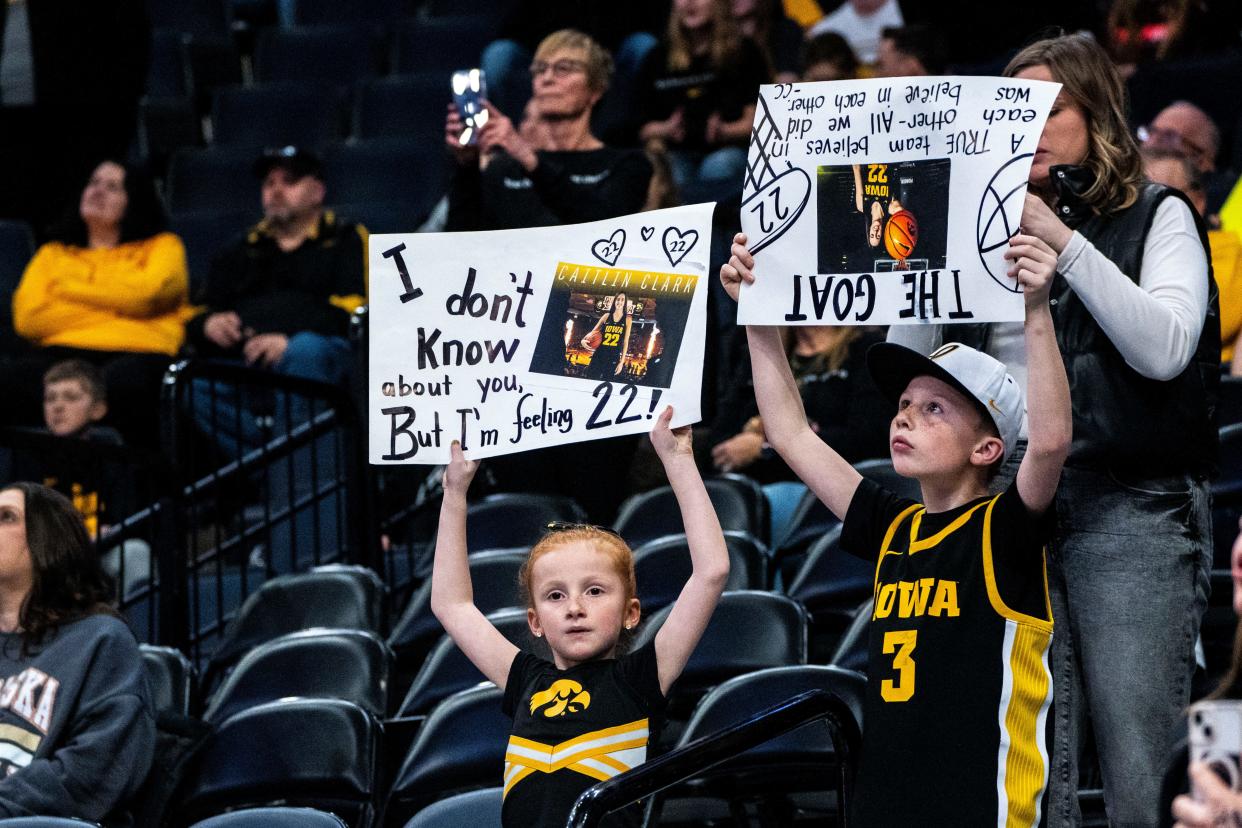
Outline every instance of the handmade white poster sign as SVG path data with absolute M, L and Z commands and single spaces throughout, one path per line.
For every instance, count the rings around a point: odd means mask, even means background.
M 737 321 L 748 324 L 830 324 L 857 325 L 1013 321 L 1024 318 L 1020 288 L 1008 275 L 1003 253 L 1020 222 L 1030 166 L 1059 84 L 992 77 L 933 77 L 768 85 L 761 87 L 751 139 L 740 220 L 756 259 L 757 284 L 742 288 Z
M 372 463 L 442 464 L 448 462 L 451 442 L 460 440 L 468 456 L 479 458 L 649 430 L 665 404 L 675 406 L 674 427 L 698 421 L 703 361 L 712 204 L 700 204 L 579 225 L 468 233 L 372 235 L 369 240 L 369 402 L 370 458 Z

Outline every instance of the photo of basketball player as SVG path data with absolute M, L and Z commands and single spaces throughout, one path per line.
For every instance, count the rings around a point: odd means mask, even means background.
M 621 291 L 612 297 L 608 307 L 591 330 L 580 342 L 592 354 L 585 376 L 592 379 L 612 380 L 621 374 L 629 348 L 632 328 L 632 317 L 625 293 Z
M 935 160 L 856 164 L 818 167 L 817 174 L 818 242 L 818 273 L 827 274 L 927 270 L 946 266 L 950 159 Z

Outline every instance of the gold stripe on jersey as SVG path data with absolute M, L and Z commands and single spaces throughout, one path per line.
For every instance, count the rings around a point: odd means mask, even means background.
M 963 513 L 941 530 L 931 537 L 922 540 L 918 539 L 918 531 L 921 525 L 921 520 L 926 511 L 922 510 L 914 516 L 911 527 L 909 555 L 935 547 L 951 534 L 959 529 L 969 521 L 977 510 L 986 504 L 981 503 Z
M 516 784 L 534 772 L 552 773 L 566 768 L 602 781 L 630 769 L 645 760 L 649 733 L 647 718 L 626 724 L 587 733 L 556 745 L 549 745 L 514 735 L 510 737 L 505 757 L 505 782 L 502 798 Z
M 891 543 L 898 529 L 906 517 L 924 508 L 919 504 L 914 504 L 902 511 L 890 524 L 883 538 L 876 564 L 875 573 L 873 581 L 873 599 L 878 600 L 880 566 L 885 556 L 891 554 L 898 555 L 902 553 L 890 549 Z
M 1052 632 L 1006 619 L 1002 694 L 998 711 L 1001 737 L 998 748 L 998 828 L 1028 828 L 1039 824 L 1042 794 L 1048 782 L 1049 764 L 1045 735 L 1047 714 L 1052 700 L 1052 683 L 1047 661 Z
M 1052 630 L 1052 614 L 1047 579 L 1046 557 L 1041 555 L 1045 604 L 1047 617 L 1043 619 L 1022 613 L 1007 606 L 1001 598 L 996 581 L 991 540 L 992 513 L 999 495 L 988 502 L 984 517 L 983 536 L 984 572 L 988 598 L 995 612 L 1002 617 L 1023 624 L 1027 624 L 1050 634 Z

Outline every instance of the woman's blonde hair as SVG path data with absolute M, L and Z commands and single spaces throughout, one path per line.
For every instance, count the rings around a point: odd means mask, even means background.
M 1120 77 L 1105 51 L 1090 37 L 1074 34 L 1040 40 L 1022 49 L 1010 62 L 1003 72 L 1006 77 L 1012 77 L 1026 69 L 1041 65 L 1047 67 L 1053 79 L 1063 85 L 1063 89 L 1079 106 L 1087 123 L 1088 149 L 1083 165 L 1093 173 L 1095 179 L 1082 197 L 1097 213 L 1111 213 L 1131 206 L 1136 200 L 1143 177 L 1142 162 L 1136 141 L 1128 127 L 1124 86 Z
M 741 35 L 732 14 L 729 0 L 712 0 L 710 47 L 710 61 L 713 68 L 720 69 L 735 57 L 741 46 Z M 675 8 L 670 14 L 667 34 L 668 46 L 668 69 L 672 71 L 684 71 L 690 68 L 693 56 L 690 51 L 689 39 L 679 20 Z
M 536 48 L 535 60 L 543 60 L 551 53 L 564 50 L 579 51 L 583 53 L 583 61 L 586 65 L 587 86 L 594 92 L 602 94 L 608 89 L 614 70 L 614 62 L 609 52 L 590 36 L 580 31 L 572 29 L 562 29 L 546 36 Z
M 637 596 L 633 551 L 620 536 L 599 527 L 585 524 L 576 524 L 566 528 L 554 529 L 546 533 L 531 550 L 519 573 L 519 586 L 527 608 L 534 608 L 532 573 L 534 563 L 545 554 L 564 545 L 578 542 L 589 543 L 608 556 L 623 585 L 627 601 Z

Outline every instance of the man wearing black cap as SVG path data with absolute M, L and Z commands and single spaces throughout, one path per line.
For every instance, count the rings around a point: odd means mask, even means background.
M 267 151 L 255 162 L 255 175 L 260 179 L 264 219 L 217 254 L 205 283 L 193 298 L 204 309 L 187 323 L 187 341 L 198 355 L 239 360 L 285 374 L 336 383 L 346 380 L 350 363 L 347 335 L 350 314 L 364 301 L 365 227 L 340 220 L 323 206 L 325 191 L 319 159 L 308 151 L 291 146 Z

